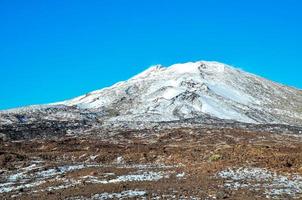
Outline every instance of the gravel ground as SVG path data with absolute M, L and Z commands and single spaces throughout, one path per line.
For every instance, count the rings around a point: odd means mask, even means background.
M 223 199 L 302 199 L 302 138 L 297 135 L 286 135 L 227 128 L 217 129 L 180 128 L 180 129 L 156 131 L 149 130 L 147 135 L 143 131 L 139 132 L 126 131 L 107 138 L 94 136 L 80 137 L 65 136 L 59 139 L 46 140 L 42 139 L 0 142 L 0 199 L 68 199 L 72 200 L 83 199 Z

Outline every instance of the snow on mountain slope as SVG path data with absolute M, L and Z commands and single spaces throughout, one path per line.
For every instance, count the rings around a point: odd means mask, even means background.
M 298 125 L 302 125 L 302 91 L 281 85 L 224 64 L 216 62 L 199 61 L 173 65 L 167 68 L 159 65 L 152 67 L 132 78 L 126 81 L 118 83 L 110 87 L 95 91 L 73 99 L 57 103 L 52 105 L 58 105 L 73 106 L 79 109 L 91 110 L 93 112 L 105 112 L 108 120 L 161 121 L 166 121 L 197 117 L 201 117 L 206 114 L 223 119 L 229 119 L 243 122 L 254 123 L 285 123 Z

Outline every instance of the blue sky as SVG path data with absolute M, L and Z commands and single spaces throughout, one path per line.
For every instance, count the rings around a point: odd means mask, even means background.
M 118 81 L 125 80 L 154 64 L 170 65 L 174 63 L 201 60 L 215 60 L 236 66 L 248 71 L 287 85 L 302 88 L 302 1 L 298 0 L 187 0 L 183 1 L 177 0 L 94 0 L 81 1 L 73 0 L 34 0 L 0 0 L 0 109 L 5 109 L 27 105 L 54 102 L 74 97 L 105 86 L 109 86 Z

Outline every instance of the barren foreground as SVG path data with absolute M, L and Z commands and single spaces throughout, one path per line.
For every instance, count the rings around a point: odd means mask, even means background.
M 152 199 L 293 199 L 302 199 L 302 137 L 295 135 L 287 135 L 246 131 L 238 129 L 187 129 L 164 130 L 146 134 L 142 131 L 124 131 L 109 138 L 93 136 L 79 137 L 65 136 L 60 139 L 46 140 L 39 139 L 28 141 L 29 140 L 0 142 L 0 199 Z

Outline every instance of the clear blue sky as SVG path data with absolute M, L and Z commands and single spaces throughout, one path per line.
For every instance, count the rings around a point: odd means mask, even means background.
M 214 60 L 227 63 L 284 84 L 302 88 L 302 0 L 182 0 L 89 0 L 85 1 L 75 0 L 25 0 L 0 0 L 0 109 L 16 107 L 27 105 L 54 102 L 74 97 L 102 87 L 109 86 L 118 81 L 125 80 L 151 65 L 160 63 L 164 65 L 169 65 L 174 63 L 201 60 Z

